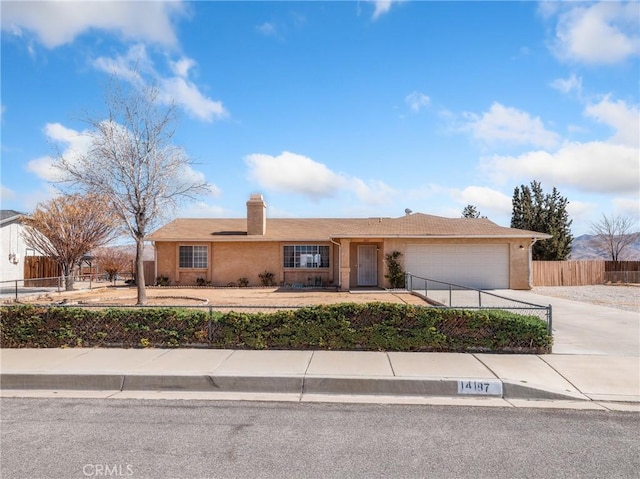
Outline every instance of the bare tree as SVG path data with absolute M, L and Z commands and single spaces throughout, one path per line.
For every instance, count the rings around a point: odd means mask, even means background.
M 104 247 L 96 250 L 93 255 L 101 271 L 107 272 L 108 280 L 115 282 L 117 275 L 129 269 L 131 266 L 133 260 L 133 256 L 123 249 L 116 247 Z
M 147 303 L 143 263 L 144 240 L 146 235 L 184 199 L 194 199 L 209 188 L 203 178 L 191 169 L 192 162 L 183 149 L 172 144 L 176 122 L 176 105 L 162 106 L 157 88 L 147 87 L 139 89 L 127 88 L 119 84 L 107 90 L 105 102 L 108 110 L 107 119 L 86 118 L 91 128 L 89 133 L 91 145 L 87 153 L 59 157 L 55 164 L 63 174 L 63 180 L 82 191 L 95 192 L 107 198 L 113 213 L 119 217 L 128 233 L 136 241 L 137 303 L 142 305 Z
M 591 232 L 594 236 L 591 240 L 595 246 L 605 251 L 612 261 L 619 261 L 624 258 L 623 253 L 627 247 L 640 239 L 640 232 L 633 232 L 637 225 L 637 221 L 629 217 L 621 216 L 607 215 L 603 214 L 601 219 L 597 222 L 591 224 Z
M 92 195 L 68 195 L 55 198 L 47 202 L 39 204 L 31 215 L 24 216 L 20 219 L 25 227 L 22 234 L 26 244 L 40 253 L 56 260 L 61 267 L 65 278 L 65 290 L 72 290 L 74 283 L 73 271 L 84 255 L 91 250 L 108 242 L 114 237 L 117 225 L 112 214 L 107 209 L 104 200 Z

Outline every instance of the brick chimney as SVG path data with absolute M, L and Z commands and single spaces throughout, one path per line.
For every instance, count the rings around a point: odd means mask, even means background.
M 265 235 L 266 231 L 266 205 L 261 194 L 252 194 L 246 204 L 247 206 L 247 235 Z

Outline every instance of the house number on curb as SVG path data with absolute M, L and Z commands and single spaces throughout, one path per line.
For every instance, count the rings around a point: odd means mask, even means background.
M 502 382 L 493 380 L 458 380 L 458 394 L 469 395 L 481 395 L 502 396 L 503 394 Z

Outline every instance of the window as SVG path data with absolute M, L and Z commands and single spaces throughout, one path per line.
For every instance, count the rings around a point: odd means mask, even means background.
M 284 262 L 283 266 L 286 268 L 329 268 L 329 246 L 307 245 L 295 245 L 293 246 L 284 246 Z
M 207 246 L 179 246 L 179 268 L 197 268 L 204 269 L 208 267 Z

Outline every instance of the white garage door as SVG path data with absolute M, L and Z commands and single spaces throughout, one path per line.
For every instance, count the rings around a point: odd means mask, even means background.
M 509 289 L 509 249 L 508 244 L 493 244 L 489 245 L 477 244 L 466 244 L 464 245 L 408 245 L 406 255 L 405 270 L 416 276 L 479 289 Z M 429 283 L 429 288 L 438 289 L 438 285 Z M 445 285 L 441 285 L 442 289 L 449 288 Z

